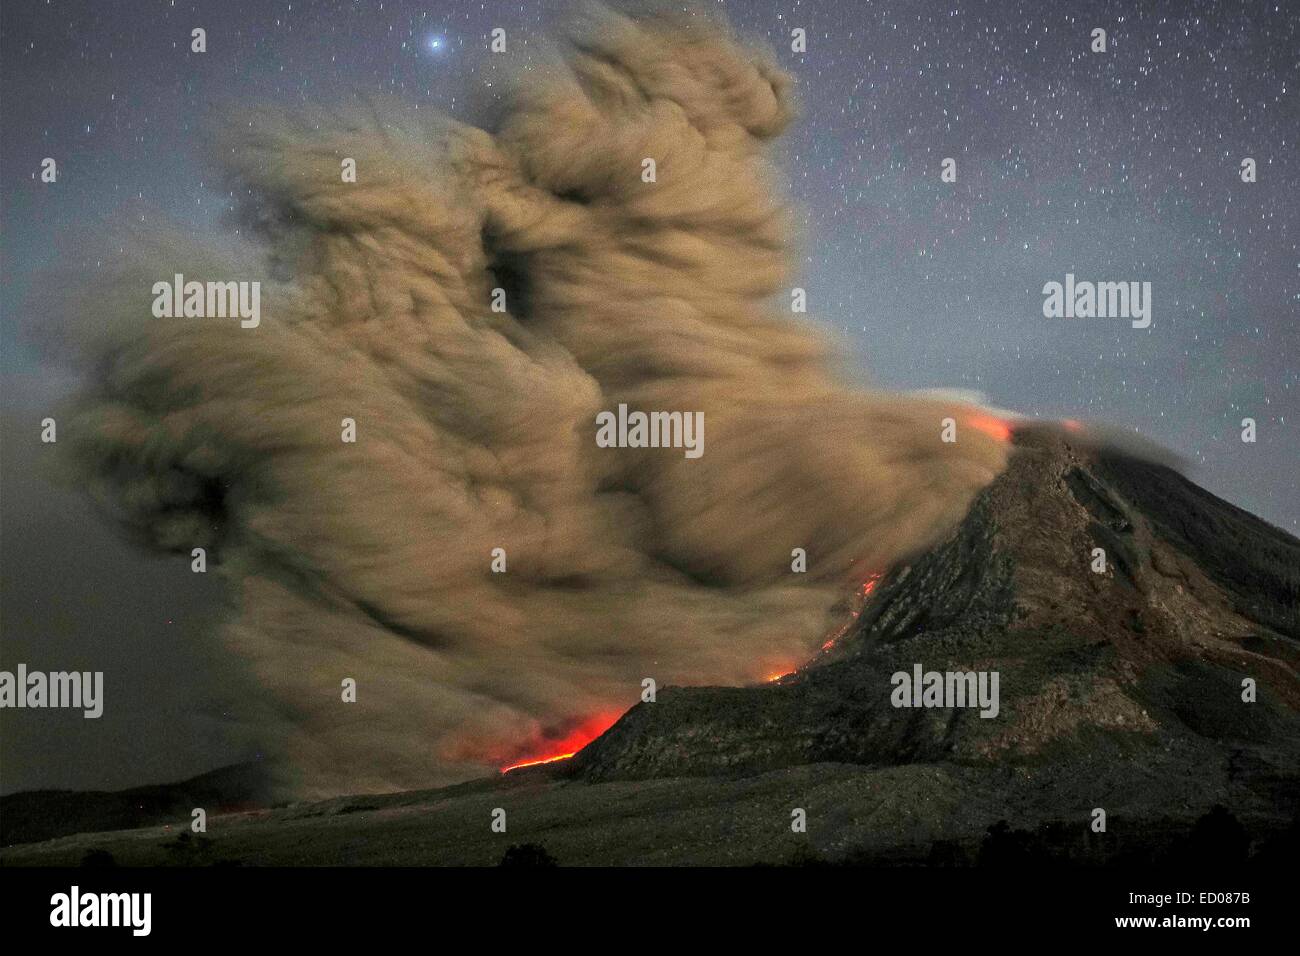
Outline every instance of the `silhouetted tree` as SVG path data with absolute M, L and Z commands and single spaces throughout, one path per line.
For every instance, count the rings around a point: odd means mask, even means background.
M 554 867 L 558 865 L 556 861 L 542 845 L 533 843 L 513 844 L 506 850 L 498 866 L 549 867 Z
M 1178 864 L 1206 867 L 1240 866 L 1248 861 L 1251 839 L 1244 827 L 1226 807 L 1216 804 L 1208 813 L 1199 818 L 1188 836 L 1175 851 L 1175 860 Z

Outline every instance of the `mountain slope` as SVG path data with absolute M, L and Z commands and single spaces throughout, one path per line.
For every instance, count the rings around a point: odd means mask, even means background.
M 213 814 L 266 803 L 270 792 L 264 768 L 255 763 L 243 763 L 220 768 L 181 782 L 143 786 L 120 791 L 76 791 L 54 790 L 26 791 L 0 797 L 0 844 L 10 845 L 36 842 L 75 833 L 135 828 L 158 824 L 186 825 L 194 808 L 201 807 Z
M 654 704 L 642 704 L 570 762 L 563 772 L 585 781 L 692 775 L 745 774 L 826 761 L 879 765 L 949 762 L 1003 777 L 1020 769 L 1048 770 L 1080 787 L 1078 805 L 1099 806 L 1111 776 L 1135 781 L 1125 805 L 1154 816 L 1170 806 L 1228 803 L 1290 815 L 1295 810 L 1300 759 L 1300 679 L 1300 541 L 1211 495 L 1171 469 L 1096 448 L 1052 428 L 1021 430 L 1008 471 L 982 493 L 957 531 L 933 550 L 883 576 L 850 633 L 802 671 L 762 688 L 668 688 Z M 1000 713 L 984 720 L 974 710 L 894 708 L 890 676 L 918 664 L 928 671 L 997 671 L 1000 676 Z M 1242 701 L 1244 677 L 1258 682 L 1256 703 Z M 1094 547 L 1106 551 L 1106 572 L 1092 571 Z M 1044 812 L 1065 796 L 1043 793 Z
M 560 864 L 951 863 L 1017 864 L 1047 858 L 1085 864 L 1267 861 L 1289 865 L 1297 845 L 1296 811 L 1300 803 L 1300 599 L 1300 542 L 1202 490 L 1173 470 L 1090 445 L 1084 436 L 1036 427 L 1019 431 L 1009 469 L 982 493 L 952 535 L 905 566 L 884 570 L 844 635 L 801 670 L 772 684 L 737 688 L 663 688 L 655 702 L 639 704 L 573 759 L 435 791 L 351 798 L 211 818 L 203 845 L 181 852 L 170 832 L 149 830 L 81 836 L 10 849 L 0 854 L 5 865 L 77 863 L 92 848 L 133 864 L 495 864 L 510 843 L 539 842 Z M 997 671 L 999 714 L 985 720 L 974 709 L 893 707 L 891 676 L 920 664 L 926 671 Z M 496 807 L 509 813 L 509 837 L 487 825 Z M 807 832 L 791 830 L 792 808 L 806 810 Z M 1105 573 L 1092 571 L 1094 547 L 1106 552 Z M 1242 700 L 1247 677 L 1257 682 L 1257 701 Z M 1106 831 L 1094 831 L 1095 809 L 1106 810 Z

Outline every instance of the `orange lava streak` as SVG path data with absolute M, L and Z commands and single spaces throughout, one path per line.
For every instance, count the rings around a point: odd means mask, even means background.
M 967 417 L 967 423 L 972 427 L 981 431 L 999 441 L 1009 441 L 1012 431 L 1010 424 L 1002 419 L 989 415 L 975 414 Z
M 600 736 L 621 718 L 622 711 L 600 714 L 585 721 L 560 739 L 537 745 L 543 748 L 542 753 L 503 767 L 499 772 L 506 773 L 516 769 L 561 761 L 573 757 L 587 745 Z
M 569 759 L 575 755 L 576 751 L 572 752 L 553 756 L 526 761 L 501 768 L 501 773 L 506 773 L 521 768 L 551 763 Z
M 849 620 L 845 621 L 821 646 L 822 651 L 830 650 L 849 630 L 860 615 L 861 611 L 867 600 L 873 593 L 882 576 L 882 572 L 874 572 L 869 574 L 854 597 L 849 613 Z
M 572 758 L 586 746 L 600 736 L 621 718 L 621 711 L 602 714 L 585 721 L 561 739 L 537 745 L 543 749 L 538 755 L 501 767 L 500 772 L 504 774 L 514 770 L 558 762 Z M 850 617 L 821 647 L 822 651 L 828 650 L 847 632 L 859 615 L 862 607 L 874 591 L 882 576 L 882 572 L 872 572 L 853 595 Z M 776 682 L 796 672 L 797 666 L 789 664 L 777 664 L 780 670 L 770 671 L 762 678 L 766 682 Z

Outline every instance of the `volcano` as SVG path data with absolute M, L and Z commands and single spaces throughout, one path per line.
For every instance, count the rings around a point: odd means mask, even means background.
M 347 798 L 212 821 L 213 861 L 494 864 L 505 846 L 485 825 L 492 807 L 510 813 L 509 841 L 541 844 L 559 863 L 968 863 L 1035 858 L 1090 863 L 1283 859 L 1293 851 L 1300 782 L 1300 541 L 1200 488 L 1170 467 L 1118 452 L 1073 429 L 1018 427 L 1009 466 L 976 500 L 961 524 L 941 544 L 873 578 L 852 626 L 803 667 L 770 683 L 747 687 L 671 687 L 635 707 L 575 756 L 436 791 Z M 997 674 L 1001 701 L 992 719 L 971 708 L 894 706 L 891 676 L 926 671 Z M 68 863 L 92 845 L 126 862 L 169 862 L 147 839 L 103 835 L 6 850 L 5 862 Z M 791 828 L 796 811 L 806 814 L 806 830 Z
M 674 688 L 631 710 L 615 727 L 577 755 L 562 772 L 586 782 L 675 777 L 755 776 L 785 768 L 848 764 L 881 769 L 868 805 L 895 810 L 909 801 L 947 807 L 934 820 L 943 836 L 961 841 L 1017 826 L 1041 852 L 1106 860 L 1132 855 L 1151 860 L 1168 850 L 1134 838 L 1144 826 L 1167 833 L 1229 814 L 1268 835 L 1293 827 L 1300 796 L 1300 541 L 1202 489 L 1173 469 L 1093 443 L 1084 435 L 1047 426 L 1019 428 L 1009 468 L 980 495 L 957 530 L 938 546 L 882 576 L 851 631 L 808 665 L 774 684 L 748 688 Z M 944 672 L 999 674 L 1000 714 L 990 721 L 971 708 L 897 708 L 891 700 L 891 676 L 919 668 Z M 1087 825 L 1097 808 L 1126 821 L 1119 837 Z M 1061 833 L 1078 837 L 1078 846 L 1053 846 Z
M 981 494 L 958 529 L 943 543 L 882 577 L 850 632 L 805 667 L 772 685 L 753 688 L 679 688 L 631 710 L 615 728 L 581 752 L 566 771 L 584 780 L 748 773 L 821 762 L 895 766 L 947 762 L 971 769 L 1053 768 L 1054 787 L 1071 780 L 1102 803 L 1107 779 L 1149 782 L 1125 798 L 1156 806 L 1204 798 L 1279 801 L 1282 769 L 1299 767 L 1300 541 L 1219 499 L 1170 468 L 1093 446 L 1049 427 L 1017 431 L 1015 453 L 1006 472 Z M 937 671 L 999 672 L 1002 698 L 998 720 L 960 709 L 903 710 L 891 705 L 890 676 L 920 666 Z M 1263 790 L 1237 791 L 1247 765 L 1260 771 Z M 1255 684 L 1255 702 L 1242 700 L 1247 679 Z

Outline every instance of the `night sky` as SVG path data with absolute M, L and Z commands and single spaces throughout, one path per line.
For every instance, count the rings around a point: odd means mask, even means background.
M 887 387 L 977 389 L 994 406 L 1049 418 L 1072 417 L 1136 430 L 1184 458 L 1196 482 L 1295 534 L 1300 528 L 1296 422 L 1300 407 L 1300 220 L 1296 203 L 1300 9 L 1295 3 L 889 2 L 746 0 L 718 4 L 741 33 L 768 42 L 796 80 L 804 115 L 783 140 L 777 155 L 806 232 L 799 284 L 808 290 L 810 314 L 844 336 L 851 370 Z M 198 772 L 244 753 L 205 722 L 239 686 L 239 675 L 192 674 L 218 599 L 215 586 L 135 554 L 92 520 L 83 503 L 39 478 L 38 422 L 72 386 L 17 330 L 41 321 L 29 304 L 50 266 L 96 268 L 64 258 L 93 224 L 120 217 L 171 219 L 216 236 L 233 199 L 214 182 L 199 145 L 212 109 L 241 103 L 337 103 L 355 96 L 392 95 L 418 109 L 481 123 L 510 73 L 546 56 L 545 32 L 572 6 L 566 2 L 318 2 L 11 0 L 0 22 L 0 197 L 3 213 L 2 365 L 4 376 L 4 667 L 40 655 L 54 667 L 130 660 L 137 680 L 156 682 L 158 699 L 104 728 L 86 751 L 115 757 L 37 766 L 30 755 L 56 738 L 75 751 L 82 720 L 48 715 L 18 742 L 5 734 L 3 791 L 39 785 L 118 786 Z M 1081 279 L 1153 283 L 1152 327 L 1134 330 L 1126 319 L 1044 319 L 1041 288 L 1071 272 Z M 133 589 L 157 614 L 105 635 L 105 623 L 131 604 Z M 58 183 L 40 182 L 40 162 L 47 155 L 58 161 Z M 507 55 L 487 51 L 492 28 L 507 30 Z M 1243 417 L 1258 421 L 1258 443 L 1239 440 Z M 1108 53 L 1089 51 L 1094 27 L 1108 31 Z M 942 158 L 957 159 L 957 183 L 940 182 Z M 808 51 L 791 53 L 790 30 L 807 29 Z M 190 52 L 192 28 L 207 30 L 207 53 Z M 1242 183 L 1239 163 L 1255 158 L 1258 182 Z M 145 724 L 167 726 L 140 740 Z

